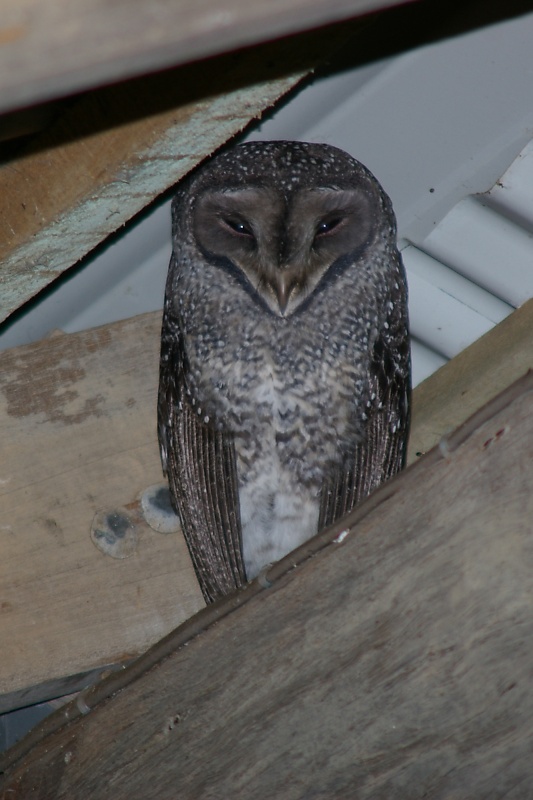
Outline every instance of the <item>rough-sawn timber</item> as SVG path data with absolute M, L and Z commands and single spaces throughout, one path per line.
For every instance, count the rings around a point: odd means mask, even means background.
M 533 505 L 530 472 L 533 431 L 533 377 L 530 372 L 404 473 L 380 489 L 345 520 L 271 568 L 265 579 L 206 611 L 176 632 L 176 650 L 167 643 L 166 656 L 127 676 L 122 690 L 40 742 L 21 762 L 7 766 L 2 797 L 63 798 L 127 798 L 144 796 L 202 798 L 417 798 L 528 797 L 532 787 L 533 697 L 529 689 L 533 661 L 531 601 L 533 586 L 533 549 L 530 528 Z M 90 692 L 78 705 L 79 713 L 91 707 Z

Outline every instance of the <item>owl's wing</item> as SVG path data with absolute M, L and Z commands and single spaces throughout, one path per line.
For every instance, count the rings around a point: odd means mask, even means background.
M 187 393 L 187 365 L 182 336 L 176 321 L 166 311 L 163 317 L 158 405 L 158 430 L 163 468 L 168 477 L 171 497 L 181 521 L 184 535 L 205 600 L 211 602 L 243 585 L 246 581 L 242 557 L 241 534 L 235 452 L 231 436 L 207 426 L 198 417 Z
M 370 370 L 370 404 L 366 411 L 367 415 L 365 438 L 356 447 L 351 457 L 344 464 L 343 468 L 333 473 L 322 490 L 319 523 L 319 530 L 340 518 L 387 479 L 403 468 L 405 464 L 410 420 L 410 351 L 406 319 L 400 319 L 396 335 L 389 327 L 375 344 Z

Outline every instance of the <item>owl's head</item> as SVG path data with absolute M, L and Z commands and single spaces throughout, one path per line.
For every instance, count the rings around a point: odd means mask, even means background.
M 220 154 L 199 169 L 187 183 L 177 202 L 175 214 L 185 213 L 195 243 L 206 260 L 237 275 L 251 295 L 278 317 L 287 317 L 295 313 L 313 294 L 322 281 L 339 270 L 357 267 L 357 263 L 376 242 L 395 242 L 396 229 L 390 201 L 373 175 L 362 165 L 342 150 L 326 145 L 276 141 L 243 144 Z

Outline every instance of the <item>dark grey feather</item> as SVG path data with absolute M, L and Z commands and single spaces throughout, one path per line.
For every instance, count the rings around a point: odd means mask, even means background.
M 203 423 L 192 403 L 186 382 L 187 362 L 179 329 L 164 312 L 160 368 L 160 387 L 158 401 L 159 437 L 164 471 L 168 476 L 171 495 L 175 509 L 179 516 L 194 567 L 205 599 L 210 602 L 242 586 L 246 581 L 242 557 L 237 478 L 234 447 L 232 437 Z
M 319 530 L 341 518 L 363 499 L 405 466 L 410 420 L 410 360 L 409 343 L 404 334 L 408 320 L 402 319 L 397 329 L 390 336 L 378 338 L 369 370 L 370 396 L 374 398 L 367 408 L 367 421 L 364 437 L 339 469 L 333 470 L 322 488 Z

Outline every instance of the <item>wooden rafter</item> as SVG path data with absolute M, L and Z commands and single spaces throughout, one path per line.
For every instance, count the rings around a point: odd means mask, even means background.
M 533 355 L 531 344 L 533 333 L 533 300 L 529 300 L 485 335 L 460 353 L 416 388 L 413 398 L 413 412 L 414 424 L 410 440 L 409 457 L 410 462 L 436 445 L 440 438 L 445 436 L 496 395 L 533 368 Z
M 70 0 L 67 4 L 53 0 L 44 3 L 39 0 L 6 0 L 2 4 L 2 17 L 0 31 L 0 110 L 29 104 L 121 79 L 172 66 L 284 35 L 300 32 L 398 4 L 398 0 L 295 0 L 226 0 L 222 3 L 215 0 L 153 0 L 149 3 L 132 3 L 128 0 L 110 0 L 103 4 L 95 0 Z

